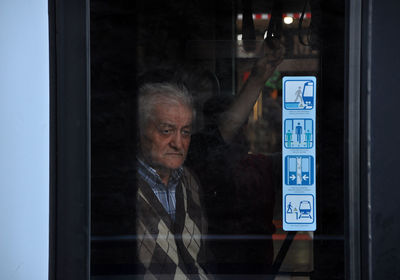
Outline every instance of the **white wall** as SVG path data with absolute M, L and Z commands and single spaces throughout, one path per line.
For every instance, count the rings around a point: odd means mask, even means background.
M 0 279 L 43 280 L 48 278 L 49 196 L 49 65 L 47 0 L 0 0 Z

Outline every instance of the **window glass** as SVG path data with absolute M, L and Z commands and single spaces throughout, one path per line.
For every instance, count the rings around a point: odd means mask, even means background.
M 345 32 L 344 1 L 325 0 L 301 1 L 288 0 L 274 1 L 205 0 L 199 1 L 114 1 L 92 0 L 91 5 L 91 86 L 92 180 L 91 279 L 119 279 L 151 273 L 155 278 L 180 273 L 188 277 L 213 275 L 222 279 L 259 279 L 260 275 L 276 275 L 278 279 L 344 279 L 344 209 L 343 170 L 344 148 L 344 36 Z M 314 207 L 317 231 L 284 231 L 282 225 L 283 216 L 282 191 L 285 180 L 282 176 L 282 139 L 287 139 L 282 133 L 282 78 L 288 76 L 310 76 L 316 79 L 315 123 L 303 119 L 302 128 L 313 127 L 314 138 L 305 144 L 315 147 L 315 166 L 307 167 L 315 170 L 316 201 L 313 206 L 303 201 L 291 210 L 304 214 Z M 138 98 L 139 92 L 144 96 L 148 91 L 177 92 L 187 91 L 193 97 L 194 117 L 186 112 L 192 107 L 180 99 L 177 104 L 164 99 L 151 109 L 148 118 Z M 155 182 L 159 179 L 167 194 L 157 195 Z M 164 161 L 162 155 L 175 148 L 175 158 Z M 152 168 L 160 178 L 149 180 Z M 310 95 L 306 89 L 302 97 L 305 104 Z M 176 172 L 183 162 L 183 176 Z M 164 221 L 158 214 L 164 211 L 167 215 Z M 167 180 L 163 182 L 164 170 L 168 170 Z M 288 166 L 299 164 L 289 160 Z

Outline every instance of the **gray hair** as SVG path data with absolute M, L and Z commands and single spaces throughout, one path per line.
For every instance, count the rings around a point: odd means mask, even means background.
M 149 83 L 145 84 L 139 88 L 138 97 L 138 102 L 139 124 L 140 131 L 144 131 L 143 130 L 149 120 L 153 116 L 152 112 L 155 106 L 161 102 L 166 103 L 173 105 L 178 104 L 182 104 L 186 106 L 192 110 L 193 120 L 195 116 L 195 112 L 193 104 L 193 99 L 191 95 L 186 88 L 182 85 L 172 83 L 165 82 L 161 83 Z

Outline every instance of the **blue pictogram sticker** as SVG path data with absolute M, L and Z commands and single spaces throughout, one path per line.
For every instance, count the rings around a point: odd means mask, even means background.
M 292 149 L 309 149 L 313 147 L 313 133 L 314 129 L 313 124 L 313 119 L 286 119 L 284 122 L 284 142 L 285 148 Z
M 314 161 L 312 156 L 298 155 L 300 156 L 286 156 L 285 161 L 285 185 L 297 185 L 301 186 L 308 185 L 312 185 L 314 181 Z
M 311 194 L 287 194 L 284 198 L 284 222 L 287 224 L 313 224 L 315 220 L 315 207 L 314 196 Z
M 285 109 L 290 110 L 310 110 L 314 108 L 315 84 L 313 80 L 284 80 L 284 105 Z
M 285 76 L 282 80 L 282 179 L 282 215 L 283 229 L 286 231 L 312 231 L 316 230 L 316 146 L 316 106 L 317 108 L 316 93 L 317 81 L 315 76 Z

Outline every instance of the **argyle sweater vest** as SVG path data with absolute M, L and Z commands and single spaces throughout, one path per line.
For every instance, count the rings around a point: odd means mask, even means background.
M 200 265 L 205 262 L 205 249 L 203 237 L 206 233 L 207 224 L 202 211 L 200 200 L 199 185 L 188 169 L 184 168 L 184 172 L 181 181 L 178 185 L 176 191 L 176 212 L 175 223 L 170 217 L 148 184 L 138 176 L 137 210 L 137 222 L 136 226 L 137 234 L 137 260 L 145 279 L 202 279 L 208 279 L 204 271 Z

